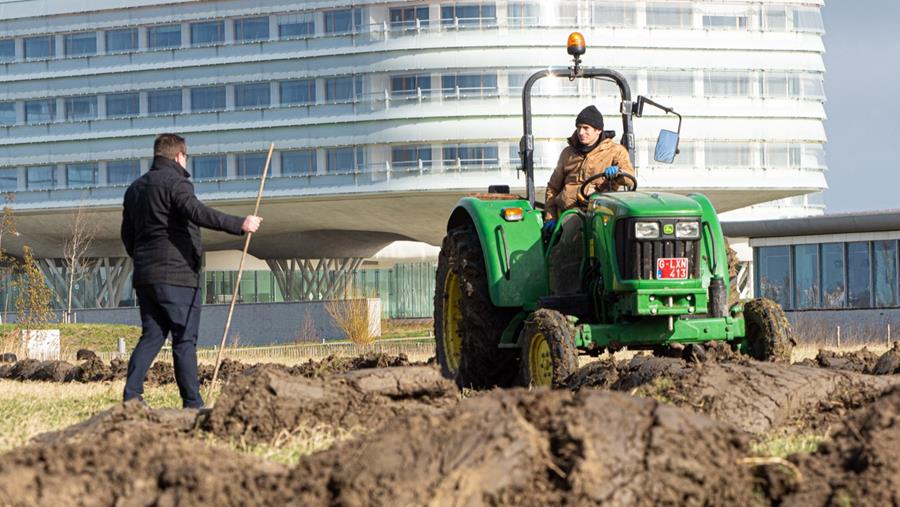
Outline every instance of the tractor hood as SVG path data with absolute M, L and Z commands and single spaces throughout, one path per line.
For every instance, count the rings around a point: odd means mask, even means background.
M 593 201 L 592 208 L 597 211 L 611 211 L 614 216 L 653 217 L 672 217 L 699 216 L 703 214 L 703 210 L 701 204 L 693 198 L 677 194 L 658 192 L 616 192 L 603 195 Z

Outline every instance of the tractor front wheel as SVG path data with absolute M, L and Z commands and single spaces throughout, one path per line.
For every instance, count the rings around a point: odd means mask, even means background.
M 791 327 L 781 306 L 773 300 L 765 298 L 758 298 L 746 303 L 743 309 L 746 331 L 746 352 L 755 359 L 762 361 L 781 361 L 790 362 L 793 347 L 796 343 Z
M 520 335 L 521 351 L 521 381 L 526 386 L 563 387 L 567 378 L 578 368 L 578 359 L 574 341 L 575 329 L 565 316 L 555 310 L 539 309 L 529 316 Z

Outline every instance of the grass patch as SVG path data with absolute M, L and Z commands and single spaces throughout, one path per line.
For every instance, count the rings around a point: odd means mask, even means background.
M 295 465 L 305 456 L 328 449 L 337 443 L 348 438 L 362 434 L 364 430 L 360 428 L 353 429 L 335 428 L 324 425 L 319 425 L 314 427 L 300 427 L 291 432 L 284 431 L 270 442 L 258 444 L 248 444 L 244 442 L 224 441 L 210 434 L 204 434 L 205 441 L 209 445 L 256 456 L 265 460 L 290 465 Z
M 762 457 L 770 457 L 785 458 L 791 454 L 800 453 L 811 453 L 816 451 L 821 443 L 827 439 L 827 435 L 818 433 L 800 433 L 798 434 L 780 434 L 770 435 L 755 443 L 751 447 L 752 455 Z
M 141 327 L 118 324 L 64 324 L 50 323 L 47 328 L 59 329 L 61 346 L 64 351 L 69 351 L 73 353 L 79 349 L 84 348 L 99 352 L 112 352 L 116 351 L 119 336 L 125 339 L 128 350 L 132 350 L 136 344 L 141 334 Z M 13 335 L 16 330 L 15 324 L 2 324 L 0 328 L 0 336 Z
M 382 322 L 382 334 L 380 338 L 384 339 L 397 338 L 422 337 L 431 337 L 433 334 L 433 319 L 384 319 Z

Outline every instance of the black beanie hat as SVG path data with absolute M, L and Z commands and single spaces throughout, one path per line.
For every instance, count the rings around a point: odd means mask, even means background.
M 586 124 L 602 131 L 604 123 L 602 114 L 597 109 L 595 106 L 591 105 L 583 109 L 576 118 L 576 125 L 582 124 Z

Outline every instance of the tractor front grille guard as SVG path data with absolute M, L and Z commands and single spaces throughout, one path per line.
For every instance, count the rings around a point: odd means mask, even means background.
M 657 259 L 679 257 L 688 259 L 688 268 L 689 278 L 700 278 L 700 239 L 678 239 L 670 237 L 662 237 L 654 239 L 638 239 L 634 237 L 634 224 L 638 219 L 631 219 L 619 220 L 616 226 L 616 251 L 619 270 L 623 280 L 656 280 Z M 675 220 L 669 219 L 658 219 L 662 224 Z M 640 221 L 647 221 L 647 218 L 641 218 Z

